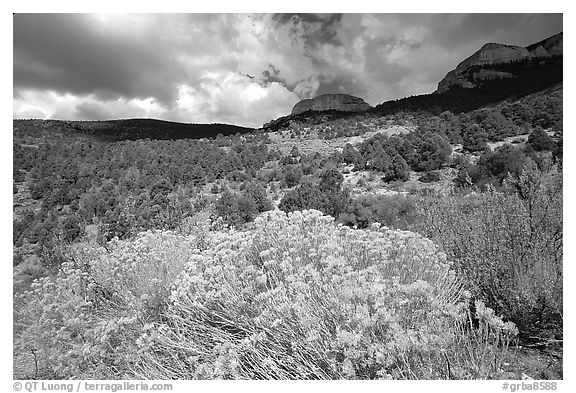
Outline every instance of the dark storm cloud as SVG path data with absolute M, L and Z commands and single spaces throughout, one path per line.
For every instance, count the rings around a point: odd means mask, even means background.
M 85 15 L 63 14 L 19 14 L 14 17 L 14 82 L 15 90 L 22 88 L 46 89 L 75 94 L 95 94 L 103 98 L 108 98 L 112 96 L 141 97 L 155 96 L 159 99 L 168 101 L 174 98 L 174 83 L 186 75 L 178 65 L 168 61 L 170 54 L 169 47 L 163 48 L 150 41 L 143 40 L 148 35 L 154 35 L 154 25 L 141 36 L 135 35 L 129 36 L 110 33 L 94 24 Z
M 341 21 L 342 14 L 323 14 L 301 13 L 292 13 L 294 14 L 287 13 L 282 14 L 276 14 L 272 17 L 281 23 L 286 23 L 296 17 L 305 22 L 312 23 L 321 23 L 330 24 Z
M 83 119 L 147 116 L 179 121 L 204 122 L 229 121 L 244 125 L 256 126 L 289 112 L 297 100 L 321 94 L 341 92 L 360 96 L 372 105 L 406 96 L 432 92 L 445 74 L 488 41 L 525 46 L 562 31 L 562 14 L 191 14 L 97 15 L 91 14 L 17 14 L 14 18 L 14 116 L 38 116 Z
M 342 14 L 315 14 L 296 13 L 292 14 L 274 14 L 272 18 L 281 24 L 287 24 L 293 26 L 292 32 L 296 35 L 298 34 L 300 25 L 304 25 L 306 45 L 313 48 L 318 45 L 327 43 L 334 45 L 342 45 L 337 37 L 339 24 L 342 18 Z
M 265 85 L 269 84 L 267 83 L 277 82 L 283 85 L 287 86 L 287 84 L 285 80 L 279 77 L 280 73 L 280 70 L 276 68 L 273 64 L 270 64 L 268 69 L 264 70 L 261 74 L 262 74 L 261 83 Z

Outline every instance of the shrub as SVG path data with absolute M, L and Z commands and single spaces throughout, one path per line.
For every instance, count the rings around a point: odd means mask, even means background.
M 243 191 L 240 193 L 235 193 L 226 188 L 222 193 L 219 199 L 215 202 L 214 209 L 216 216 L 221 217 L 227 224 L 237 226 L 251 222 L 258 213 L 271 209 L 271 203 L 267 198 L 266 191 L 262 184 L 255 181 L 251 181 L 243 184 Z
M 107 248 L 84 244 L 78 245 L 70 251 L 69 259 L 61 265 L 61 269 L 55 278 L 46 277 L 36 280 L 31 289 L 16 299 L 20 306 L 15 315 L 15 379 L 50 379 L 91 378 L 104 379 L 121 378 L 129 372 L 148 338 L 150 322 L 158 319 L 167 301 L 171 283 L 184 267 L 196 245 L 193 239 L 169 232 L 150 231 L 141 234 L 133 241 L 113 241 L 107 244 Z M 24 367 L 34 359 L 37 367 Z
M 419 217 L 417 213 L 416 204 L 416 198 L 412 196 L 407 196 L 400 194 L 395 195 L 361 196 L 353 200 L 344 214 L 339 217 L 339 221 L 348 226 L 355 226 L 361 229 L 369 227 L 372 223 L 379 223 L 395 229 L 409 229 Z
M 341 213 L 345 211 L 349 202 L 349 192 L 346 188 L 342 188 L 343 181 L 343 177 L 338 170 L 333 167 L 322 172 L 319 179 L 315 182 L 308 181 L 287 192 L 282 199 L 279 205 L 279 209 L 283 211 L 288 212 L 310 209 L 319 210 L 334 217 L 338 217 Z
M 470 158 L 463 154 L 459 154 L 454 156 L 453 156 L 450 163 L 450 167 L 457 169 L 467 168 L 467 167 L 471 165 L 471 163 Z
M 156 335 L 150 350 L 144 352 L 135 374 L 139 378 L 167 379 L 214 378 L 259 379 L 410 378 L 484 378 L 495 374 L 494 359 L 498 363 L 499 346 L 505 346 L 515 333 L 514 325 L 504 323 L 479 302 L 476 317 L 481 320 L 479 334 L 467 335 L 470 328 L 467 298 L 444 255 L 429 241 L 414 234 L 374 227 L 366 232 L 332 224 L 333 219 L 313 210 L 288 214 L 277 211 L 256 218 L 254 231 L 221 233 L 211 248 L 202 253 L 195 253 L 175 285 L 164 321 L 156 325 Z
M 553 150 L 553 156 L 560 162 L 560 166 L 562 164 L 563 154 L 563 139 L 561 136 L 556 143 Z
M 480 187 L 486 184 L 491 184 L 496 186 L 500 186 L 505 178 L 509 176 L 517 177 L 524 167 L 532 158 L 527 155 L 528 151 L 519 147 L 515 147 L 510 144 L 505 144 L 497 148 L 494 152 L 487 151 L 483 154 L 475 165 L 470 165 L 460 169 L 457 182 L 461 185 L 470 184 L 474 184 Z M 536 159 L 541 160 L 536 155 L 531 155 Z
M 523 168 L 517 179 L 510 177 L 505 181 L 506 192 L 489 188 L 489 192 L 464 197 L 456 195 L 448 197 L 422 199 L 418 209 L 422 218 L 413 228 L 437 242 L 454 261 L 456 270 L 469 284 L 474 294 L 485 301 L 488 305 L 514 322 L 519 326 L 523 339 L 533 336 L 547 329 L 562 328 L 562 248 L 562 177 L 553 165 L 541 172 L 533 162 Z
M 437 182 L 441 180 L 440 172 L 436 170 L 432 171 L 429 171 L 425 173 L 419 179 L 419 181 L 426 183 L 435 182 Z
M 428 132 L 420 137 L 414 136 L 412 138 L 416 138 L 417 162 L 415 169 L 421 171 L 428 171 L 438 169 L 447 162 L 452 151 L 451 145 L 449 143 L 445 138 L 438 134 L 433 132 Z
M 340 192 L 343 181 L 343 177 L 339 170 L 335 168 L 331 168 L 324 171 L 320 174 L 320 180 L 318 185 L 320 189 L 329 192 Z
M 488 135 L 485 130 L 480 127 L 476 124 L 466 124 L 462 131 L 463 137 L 462 135 L 463 142 L 462 140 L 463 149 L 472 152 L 480 152 L 484 151 L 488 148 L 487 143 L 488 139 Z
M 302 171 L 299 165 L 287 165 L 283 167 L 284 176 L 283 181 L 283 186 L 290 188 L 298 185 L 302 176 Z
M 225 178 L 231 181 L 240 182 L 246 181 L 248 178 L 248 176 L 244 173 L 238 170 L 233 170 L 233 171 L 229 173 Z
M 401 155 L 398 154 L 393 157 L 392 166 L 394 174 L 394 178 L 392 179 L 397 179 L 403 181 L 408 180 L 409 178 L 410 169 L 407 163 Z
M 554 142 L 550 136 L 540 127 L 536 127 L 530 135 L 529 134 L 528 142 L 532 147 L 535 151 L 552 150 L 555 146 Z
M 344 163 L 349 164 L 357 165 L 361 162 L 362 158 L 362 157 L 354 147 L 349 143 L 347 143 L 343 149 L 342 153 L 341 154 L 341 159 Z
M 243 187 L 242 191 L 246 198 L 251 198 L 254 202 L 257 214 L 266 211 L 271 210 L 272 206 L 270 201 L 267 197 L 266 191 L 266 187 L 262 183 L 255 181 L 251 181 L 242 185 Z

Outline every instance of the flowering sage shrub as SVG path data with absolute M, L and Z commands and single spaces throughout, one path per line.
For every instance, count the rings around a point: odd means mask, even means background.
M 196 250 L 195 238 L 166 231 L 147 231 L 128 241 L 112 240 L 105 248 L 92 244 L 80 244 L 73 247 L 56 277 L 46 277 L 36 281 L 30 290 L 17 299 L 23 305 L 16 309 L 15 320 L 15 378 L 40 378 L 44 379 L 93 378 L 103 379 L 122 378 L 139 358 L 138 352 L 144 348 L 152 322 L 159 319 L 170 293 L 170 285 Z
M 374 225 L 369 230 L 356 230 L 334 224 L 333 218 L 316 211 L 285 213 L 278 211 L 266 213 L 256 219 L 252 230 L 242 232 L 229 229 L 213 234 L 211 247 L 191 254 L 183 272 L 173 284 L 169 305 L 160 321 L 155 322 L 138 352 L 140 359 L 132 364 L 133 375 L 138 378 L 167 379 L 200 379 L 223 378 L 251 379 L 422 378 L 494 378 L 498 371 L 497 357 L 517 332 L 513 324 L 504 322 L 480 302 L 476 304 L 476 315 L 470 315 L 468 302 L 469 294 L 464 291 L 445 256 L 432 242 L 413 233 L 391 230 Z

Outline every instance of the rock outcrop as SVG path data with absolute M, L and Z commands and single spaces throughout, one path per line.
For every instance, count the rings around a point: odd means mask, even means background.
M 490 69 L 490 65 L 506 63 L 533 58 L 545 58 L 558 55 L 562 55 L 563 37 L 562 32 L 539 42 L 526 47 L 522 47 L 493 43 L 488 43 L 482 46 L 482 48 L 460 63 L 455 69 L 451 71 L 439 82 L 438 86 L 437 93 L 441 93 L 446 91 L 451 87 L 457 85 L 466 88 L 472 88 L 476 86 L 475 81 L 482 80 L 500 78 L 509 78 L 515 76 L 509 73 Z M 484 67 L 480 70 L 473 73 L 467 72 L 474 66 Z
M 349 112 L 360 112 L 368 110 L 371 107 L 361 98 L 345 94 L 326 94 L 310 99 L 306 99 L 297 103 L 292 110 L 291 114 L 293 115 L 311 110 L 316 111 L 320 111 L 333 110 Z

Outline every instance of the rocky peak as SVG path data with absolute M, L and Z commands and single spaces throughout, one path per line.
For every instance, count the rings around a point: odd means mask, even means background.
M 318 111 L 334 110 L 350 112 L 359 112 L 368 110 L 371 107 L 361 98 L 345 94 L 325 94 L 311 99 L 306 99 L 299 102 L 295 105 L 291 112 L 293 115 L 311 110 Z
M 562 32 L 537 43 L 524 47 L 494 43 L 488 43 L 482 46 L 479 50 L 463 61 L 453 70 L 448 73 L 438 84 L 437 94 L 447 90 L 452 86 L 457 85 L 467 88 L 471 88 L 475 86 L 474 81 L 480 79 L 493 78 L 498 77 L 502 78 L 513 77 L 512 74 L 494 71 L 488 68 L 469 76 L 467 72 L 472 66 L 487 66 L 517 61 L 529 58 L 544 58 L 562 54 Z
M 479 50 L 459 64 L 456 68 L 456 73 L 461 73 L 475 65 L 481 65 L 501 63 L 516 61 L 525 58 L 529 55 L 529 51 L 526 48 L 515 46 L 506 45 L 494 43 L 487 43 Z

